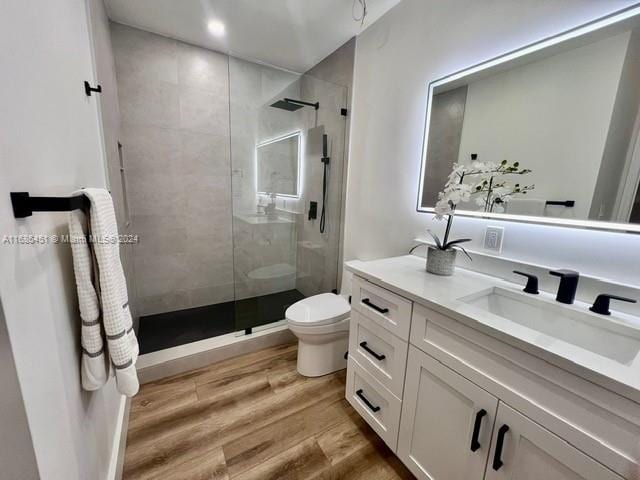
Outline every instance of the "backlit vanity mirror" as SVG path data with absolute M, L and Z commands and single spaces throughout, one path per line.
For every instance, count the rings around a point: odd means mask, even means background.
M 475 160 L 487 183 L 472 194 L 470 200 L 458 205 L 458 212 L 468 215 L 634 231 L 640 231 L 640 144 L 638 140 L 640 95 L 640 18 L 618 15 L 558 36 L 433 82 L 429 86 L 429 95 L 418 204 L 418 211 L 432 211 L 455 163 L 469 165 Z M 468 178 L 477 188 L 478 178 Z
M 274 194 L 281 196 L 299 196 L 300 131 L 261 143 L 256 146 L 257 178 L 257 193 Z

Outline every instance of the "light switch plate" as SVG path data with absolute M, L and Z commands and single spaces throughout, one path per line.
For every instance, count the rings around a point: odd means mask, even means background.
M 504 227 L 491 226 L 487 226 L 485 230 L 484 240 L 483 245 L 484 249 L 498 254 L 502 252 L 502 248 L 504 235 Z

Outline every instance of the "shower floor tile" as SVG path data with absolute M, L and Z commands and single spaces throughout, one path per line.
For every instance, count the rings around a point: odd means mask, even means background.
M 140 317 L 138 336 L 140 347 L 140 352 L 144 354 L 246 329 L 263 325 L 284 319 L 284 312 L 292 304 L 304 298 L 303 294 L 296 290 L 289 290 L 268 295 L 194 308 Z

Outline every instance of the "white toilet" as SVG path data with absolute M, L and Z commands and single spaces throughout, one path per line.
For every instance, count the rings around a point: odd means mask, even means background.
M 346 353 L 348 349 L 348 340 L 350 309 L 349 302 L 343 296 L 330 293 L 324 293 L 307 298 L 297 302 L 288 308 L 285 313 L 289 328 L 299 340 L 298 349 L 297 370 L 302 376 L 313 377 L 325 375 L 346 368 Z

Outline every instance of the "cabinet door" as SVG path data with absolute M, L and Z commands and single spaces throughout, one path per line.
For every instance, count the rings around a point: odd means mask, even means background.
M 428 480 L 481 480 L 484 476 L 498 400 L 490 394 L 414 347 L 410 345 L 398 447 L 398 455 L 417 478 Z
M 500 403 L 496 420 L 490 455 L 485 479 L 490 480 L 621 480 L 622 478 L 541 426 L 504 404 Z

